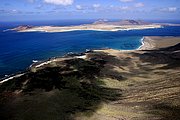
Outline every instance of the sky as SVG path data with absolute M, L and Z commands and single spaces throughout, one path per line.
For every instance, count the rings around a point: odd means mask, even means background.
M 57 20 L 78 19 L 130 19 L 153 20 L 180 20 L 180 0 L 0 0 L 0 21 L 21 21 L 44 20 Z

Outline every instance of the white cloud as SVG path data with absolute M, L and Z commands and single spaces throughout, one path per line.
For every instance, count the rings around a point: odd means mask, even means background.
M 80 5 L 76 5 L 76 9 L 78 10 L 82 10 L 84 8 Z
M 144 4 L 142 3 L 137 3 L 136 2 L 135 7 L 144 7 Z
M 169 12 L 174 12 L 178 9 L 175 7 L 170 7 L 168 8 Z
M 13 13 L 18 13 L 18 10 L 14 9 L 10 11 Z
M 28 0 L 28 2 L 32 3 L 36 0 Z
M 122 2 L 132 2 L 134 0 L 119 0 Z
M 120 10 L 130 10 L 130 7 L 126 6 L 122 6 L 124 7 L 120 7 Z
M 50 4 L 59 5 L 64 5 L 64 6 L 68 5 L 72 5 L 74 1 L 75 0 L 45 0 L 43 1 Z
M 18 14 L 23 13 L 21 11 L 14 9 L 10 10 L 0 10 L 1 12 L 9 14 Z
M 177 8 L 175 7 L 170 7 L 166 8 L 161 8 L 160 11 L 163 12 L 176 12 L 177 10 Z
M 38 9 L 42 9 L 44 7 L 42 6 L 44 5 L 40 4 L 38 5 L 36 5 L 38 6 L 34 8 Z
M 113 8 L 114 6 L 115 5 L 110 5 L 110 8 Z
M 100 6 L 100 4 L 93 4 L 93 8 L 99 8 Z

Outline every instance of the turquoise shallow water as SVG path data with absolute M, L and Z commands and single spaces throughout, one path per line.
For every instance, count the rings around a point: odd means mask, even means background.
M 108 32 L 86 31 L 78 31 L 59 33 L 44 33 L 36 32 L 28 33 L 6 32 L 1 31 L 6 28 L 1 28 L 0 37 L 0 77 L 2 77 L 6 74 L 11 74 L 19 71 L 23 71 L 26 68 L 31 64 L 32 64 L 32 60 L 42 60 L 47 59 L 51 57 L 61 56 L 69 52 L 83 52 L 87 49 L 91 49 L 110 48 L 122 50 L 128 50 L 137 49 L 141 44 L 141 40 L 143 36 L 180 36 L 180 27 L 166 27 L 168 28 L 158 29 L 141 30 L 127 31 Z

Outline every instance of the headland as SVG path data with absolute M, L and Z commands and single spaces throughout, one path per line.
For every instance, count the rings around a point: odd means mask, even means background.
M 143 41 L 143 45 L 140 50 L 122 51 L 110 49 L 88 51 L 82 56 L 78 56 L 59 58 L 53 58 L 41 63 L 36 63 L 30 67 L 30 69 L 26 73 L 7 80 L 1 83 L 0 88 L 0 97 L 1 95 L 0 104 L 1 105 L 0 112 L 1 118 L 10 120 L 22 118 L 27 119 L 37 119 L 41 118 L 46 120 L 51 119 L 57 120 L 60 118 L 64 119 L 87 120 L 101 119 L 116 120 L 120 119 L 125 120 L 167 120 L 171 119 L 175 120 L 179 120 L 179 111 L 180 103 L 179 99 L 180 93 L 179 94 L 180 84 L 179 80 L 180 78 L 180 62 L 179 64 L 180 59 L 179 55 L 180 51 L 180 37 L 144 37 Z

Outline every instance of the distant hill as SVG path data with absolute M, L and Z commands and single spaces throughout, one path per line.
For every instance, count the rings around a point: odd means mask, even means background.
M 33 28 L 33 26 L 27 25 L 23 25 L 22 26 L 18 26 L 18 27 L 11 30 L 20 31 L 28 29 Z
M 103 24 L 116 25 L 146 25 L 151 24 L 151 23 L 139 20 L 123 20 L 115 22 L 108 22 L 103 20 L 99 20 L 93 23 L 94 24 Z

